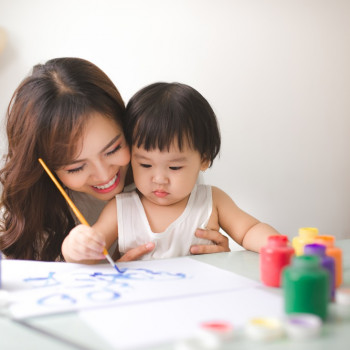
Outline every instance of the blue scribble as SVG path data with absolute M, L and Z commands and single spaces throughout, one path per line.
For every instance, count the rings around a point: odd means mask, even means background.
M 93 277 L 96 277 L 100 279 L 111 278 L 115 281 L 120 279 L 121 280 L 160 280 L 165 281 L 163 280 L 178 279 L 183 279 L 187 276 L 183 273 L 173 273 L 161 271 L 158 272 L 147 269 L 140 268 L 138 269 L 124 269 L 123 274 L 107 274 L 99 272 L 96 272 L 90 275 Z
M 38 305 L 51 307 L 54 306 L 63 306 L 75 304 L 77 300 L 66 294 L 55 293 L 55 294 L 50 295 L 40 298 L 37 302 Z
M 51 286 L 56 288 L 53 293 L 41 298 L 36 301 L 37 305 L 49 307 L 65 307 L 77 303 L 77 299 L 70 294 L 74 294 L 74 290 L 79 290 L 79 299 L 84 297 L 91 302 L 111 302 L 121 298 L 123 293 L 136 287 L 130 284 L 131 281 L 151 281 L 158 282 L 183 279 L 188 278 L 185 273 L 174 273 L 162 271 L 154 271 L 149 269 L 139 268 L 134 269 L 124 268 L 121 273 L 108 273 L 98 272 L 90 273 L 81 271 L 68 274 L 60 274 L 53 272 L 48 272 L 47 276 L 43 277 L 33 277 L 25 278 L 23 281 L 35 288 L 42 287 L 49 290 Z M 71 293 L 65 291 L 68 289 Z M 64 291 L 60 292 L 63 287 Z
M 86 294 L 87 298 L 92 301 L 96 301 L 100 302 L 103 301 L 103 302 L 116 300 L 116 299 L 120 298 L 121 295 L 119 293 L 112 290 L 104 289 L 105 290 L 93 291 Z
M 54 278 L 55 272 L 49 272 L 47 277 L 30 277 L 26 278 L 22 281 L 27 282 L 30 284 L 34 287 L 49 287 L 60 284 L 61 283 Z

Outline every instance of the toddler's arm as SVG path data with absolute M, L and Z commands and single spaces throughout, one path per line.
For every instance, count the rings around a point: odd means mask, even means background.
M 75 262 L 89 264 L 94 264 L 105 258 L 103 254 L 103 250 L 106 246 L 107 250 L 117 238 L 117 223 L 116 202 L 113 198 L 105 207 L 96 223 L 91 227 L 84 225 L 79 225 L 72 229 L 63 242 L 61 249 L 66 262 Z
M 217 187 L 212 187 L 214 209 L 216 207 L 218 215 L 218 221 L 221 228 L 234 240 L 248 250 L 259 252 L 261 247 L 266 244 L 268 236 L 279 234 L 274 228 L 267 224 L 261 222 L 252 216 L 240 209 L 228 195 Z

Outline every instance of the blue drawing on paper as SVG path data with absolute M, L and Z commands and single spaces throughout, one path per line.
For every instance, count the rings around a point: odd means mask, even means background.
M 25 282 L 29 283 L 32 287 L 42 287 L 58 285 L 60 283 L 55 279 L 54 275 L 56 274 L 54 272 L 50 272 L 49 271 L 48 276 L 43 277 L 29 278 L 25 278 L 24 281 Z
M 76 304 L 80 301 L 91 304 L 103 304 L 115 301 L 121 298 L 128 292 L 138 288 L 138 282 L 143 281 L 148 281 L 154 283 L 160 283 L 164 281 L 171 281 L 182 280 L 188 278 L 185 273 L 174 273 L 163 271 L 154 271 L 149 269 L 139 268 L 127 268 L 122 270 L 122 273 L 114 272 L 110 273 L 100 272 L 86 272 L 81 270 L 65 274 L 53 272 L 48 272 L 46 276 L 32 277 L 28 277 L 23 280 L 27 285 L 33 289 L 40 289 L 42 292 L 40 297 L 36 299 L 37 306 L 53 308 L 68 307 Z
M 53 307 L 67 305 L 72 305 L 76 303 L 76 299 L 75 299 L 70 296 L 66 294 L 62 294 L 56 293 L 58 294 L 53 294 L 46 296 L 43 297 L 37 300 L 37 304 L 43 306 L 48 306 Z

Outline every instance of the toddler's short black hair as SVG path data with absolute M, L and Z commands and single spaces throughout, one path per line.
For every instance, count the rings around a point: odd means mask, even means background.
M 169 150 L 175 139 L 180 150 L 181 150 L 185 142 L 193 149 L 198 151 L 203 159 L 209 161 L 210 167 L 220 150 L 221 140 L 217 119 L 213 110 L 207 100 L 197 91 L 193 88 L 187 85 L 179 83 L 172 83 L 158 82 L 145 87 L 137 92 L 130 100 L 126 107 L 125 130 L 126 139 L 130 146 L 135 145 L 138 147 L 142 147 L 146 150 L 160 149 L 160 151 Z

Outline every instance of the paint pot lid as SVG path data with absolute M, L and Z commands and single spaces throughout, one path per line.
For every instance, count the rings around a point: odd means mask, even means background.
M 277 339 L 284 335 L 284 330 L 282 324 L 280 320 L 276 318 L 254 318 L 247 323 L 245 327 L 245 333 L 248 338 L 255 340 L 263 341 L 267 341 Z
M 318 229 L 314 227 L 301 227 L 303 228 L 299 228 L 298 232 L 300 237 L 306 238 L 310 238 L 308 239 L 315 238 L 318 234 Z
M 335 296 L 335 300 L 337 304 L 350 306 L 350 287 L 341 287 L 336 290 Z
M 208 321 L 206 322 L 202 322 L 200 325 L 199 330 L 199 334 L 203 334 L 204 337 L 206 333 L 213 335 L 214 335 L 218 337 L 223 340 L 227 340 L 233 337 L 233 326 L 230 322 L 224 321 Z
M 315 337 L 319 335 L 322 325 L 322 321 L 320 317 L 316 315 L 312 314 L 300 313 L 294 313 L 287 315 L 284 321 L 285 327 L 286 332 L 288 336 L 294 339 L 303 339 Z

